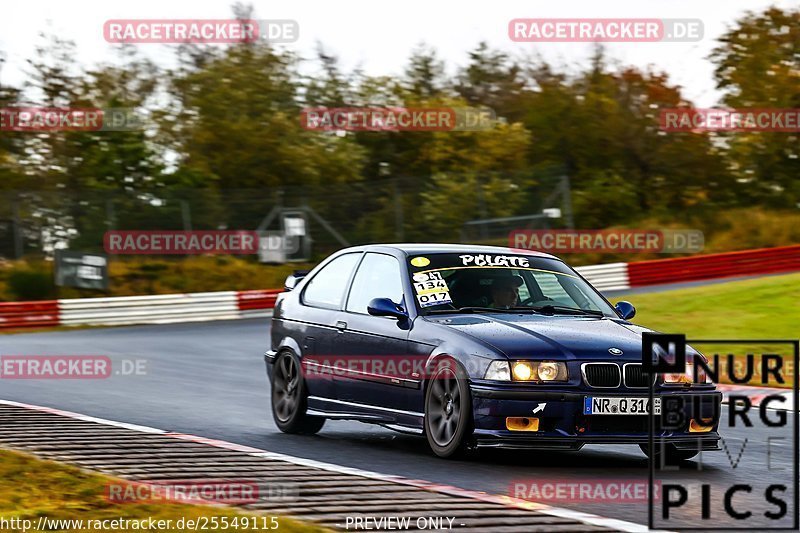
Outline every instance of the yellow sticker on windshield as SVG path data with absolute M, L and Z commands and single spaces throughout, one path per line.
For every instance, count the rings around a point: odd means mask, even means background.
M 424 308 L 444 304 L 452 303 L 447 284 L 440 272 L 432 272 L 428 273 L 420 273 L 414 274 L 414 286 L 420 306 Z
M 410 262 L 413 266 L 418 267 L 424 267 L 430 264 L 430 260 L 428 258 L 424 257 L 414 257 Z

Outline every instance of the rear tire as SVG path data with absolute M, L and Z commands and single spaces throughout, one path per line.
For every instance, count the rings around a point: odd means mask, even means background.
M 657 445 L 655 446 L 656 450 L 654 455 L 650 453 L 649 445 L 641 443 L 640 448 L 647 457 L 656 461 L 656 467 L 658 468 L 662 465 L 677 466 L 683 461 L 690 459 L 698 455 L 699 450 L 679 450 L 672 444 Z
M 432 451 L 438 456 L 444 458 L 454 458 L 462 456 L 466 451 L 473 427 L 471 398 L 466 376 L 453 360 L 446 360 L 437 364 L 426 391 L 425 400 L 425 420 L 424 425 L 425 435 Z
M 307 389 L 302 373 L 299 359 L 292 352 L 281 352 L 274 364 L 271 375 L 271 401 L 273 418 L 277 426 L 282 432 L 292 434 L 315 434 L 323 427 L 326 419 L 307 415 Z

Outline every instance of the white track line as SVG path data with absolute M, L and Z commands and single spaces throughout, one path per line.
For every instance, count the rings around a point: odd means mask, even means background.
M 8 400 L 0 400 L 0 404 L 18 407 L 54 414 L 79 420 L 127 429 L 146 433 L 157 434 L 167 434 L 165 431 L 149 427 L 113 421 L 49 407 L 32 405 Z
M 345 474 L 412 486 L 423 490 L 486 502 L 519 509 L 534 511 L 547 515 L 575 520 L 585 524 L 610 528 L 619 531 L 637 533 L 650 531 L 647 526 L 631 522 L 553 506 L 501 495 L 463 489 L 457 487 L 385 474 L 277 453 L 229 442 L 192 435 L 168 432 L 160 429 L 114 421 L 48 407 L 38 406 L 7 400 L 0 400 L 0 405 L 6 405 L 28 409 L 95 423 L 178 439 L 230 450 L 243 452 L 258 457 Z

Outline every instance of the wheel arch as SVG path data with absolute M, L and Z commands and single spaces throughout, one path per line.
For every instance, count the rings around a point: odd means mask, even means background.
M 287 336 L 282 338 L 277 347 L 275 351 L 276 355 L 272 362 L 274 363 L 278 355 L 286 351 L 290 351 L 294 353 L 298 358 L 302 358 L 302 352 L 299 344 L 293 337 Z
M 436 350 L 430 354 L 425 364 L 425 379 L 423 379 L 421 389 L 423 403 L 426 396 L 429 385 L 431 381 L 432 374 L 437 365 L 444 360 L 450 360 L 454 361 L 458 368 L 462 371 L 469 381 L 470 377 L 462 358 L 454 355 L 448 351 L 443 349 L 441 350 Z

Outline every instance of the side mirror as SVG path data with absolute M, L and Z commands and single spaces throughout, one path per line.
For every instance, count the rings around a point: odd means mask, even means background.
M 630 302 L 624 301 L 620 301 L 615 305 L 615 309 L 620 317 L 626 320 L 630 319 L 634 317 L 636 313 L 636 309 Z
M 293 275 L 289 275 L 286 279 L 284 283 L 284 291 L 291 291 L 297 285 L 298 279 L 297 277 Z
M 293 274 L 288 276 L 285 281 L 284 286 L 284 291 L 288 292 L 295 288 L 299 281 L 305 277 L 309 272 L 309 270 L 295 270 Z
M 408 318 L 408 314 L 403 308 L 403 307 L 395 303 L 390 298 L 375 298 L 370 301 L 367 309 L 369 314 L 373 316 L 384 316 L 393 317 L 397 319 L 403 319 Z

